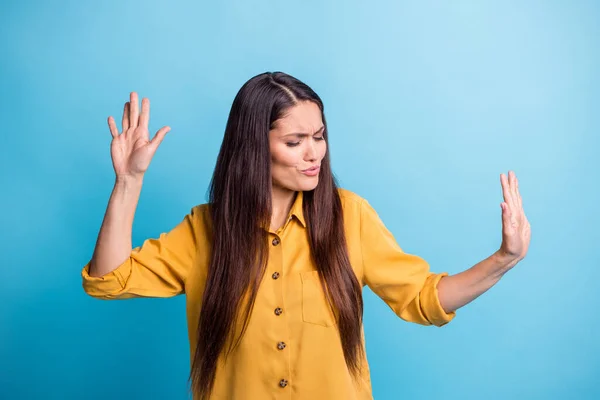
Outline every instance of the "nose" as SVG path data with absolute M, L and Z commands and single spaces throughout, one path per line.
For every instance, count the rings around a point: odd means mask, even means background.
M 304 157 L 305 161 L 309 162 L 313 162 L 316 161 L 317 157 L 317 151 L 315 142 L 312 140 L 307 140 L 307 144 Z

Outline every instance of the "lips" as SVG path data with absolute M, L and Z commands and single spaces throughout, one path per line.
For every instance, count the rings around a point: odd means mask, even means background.
M 302 170 L 302 172 L 309 172 L 314 171 L 320 168 L 320 166 L 315 166 L 313 167 L 312 167 L 308 169 Z

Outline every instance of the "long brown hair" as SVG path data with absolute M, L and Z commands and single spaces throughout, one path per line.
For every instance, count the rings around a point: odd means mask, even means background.
M 225 356 L 237 345 L 247 326 L 258 288 L 263 276 L 268 259 L 268 232 L 272 211 L 271 197 L 272 183 L 270 162 L 269 133 L 275 121 L 283 117 L 287 109 L 302 101 L 311 101 L 318 105 L 321 111 L 324 125 L 324 138 L 328 144 L 328 133 L 321 99 L 310 87 L 290 75 L 278 72 L 258 74 L 244 84 L 234 99 L 210 187 L 210 206 L 213 236 L 211 257 L 198 325 L 197 344 L 191 368 L 192 392 L 201 399 L 208 398 L 213 388 L 219 356 L 225 351 Z M 341 202 L 337 188 L 337 183 L 331 169 L 329 151 L 321 162 L 319 182 L 315 190 L 303 192 L 303 211 L 308 228 L 311 255 L 319 272 L 326 296 L 334 310 L 347 366 L 353 375 L 358 375 L 364 350 L 361 336 L 363 305 L 361 288 L 350 264 L 346 244 Z M 237 341 L 231 340 L 235 327 L 235 322 L 241 314 L 243 321 L 243 328 Z M 238 314 L 243 305 L 244 313 Z

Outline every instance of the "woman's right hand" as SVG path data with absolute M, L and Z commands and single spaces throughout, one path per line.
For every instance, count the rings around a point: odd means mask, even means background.
M 130 92 L 130 102 L 125 103 L 122 120 L 122 132 L 119 134 L 114 118 L 109 115 L 108 122 L 110 130 L 113 137 L 111 145 L 111 154 L 113 165 L 117 178 L 141 178 L 148 168 L 150 162 L 158 147 L 164 138 L 166 133 L 170 131 L 170 127 L 164 126 L 157 132 L 152 140 L 149 139 L 149 134 L 148 127 L 150 112 L 150 103 L 148 98 L 142 98 L 142 110 L 140 115 L 138 105 L 138 96 L 136 92 Z

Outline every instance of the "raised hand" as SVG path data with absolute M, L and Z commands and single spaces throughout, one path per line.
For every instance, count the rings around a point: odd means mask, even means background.
M 500 176 L 504 200 L 501 204 L 502 212 L 502 242 L 500 252 L 505 256 L 514 261 L 515 264 L 524 258 L 528 250 L 531 236 L 531 230 L 529 222 L 526 217 L 524 212 L 517 178 L 513 171 L 509 171 L 508 177 L 502 173 Z
M 139 113 L 138 96 L 136 92 L 130 92 L 130 102 L 125 103 L 122 120 L 122 132 L 119 134 L 114 118 L 109 116 L 108 123 L 113 139 L 111 143 L 111 154 L 113 167 L 118 178 L 133 177 L 141 177 L 145 173 L 156 150 L 164 138 L 166 133 L 170 131 L 170 127 L 164 126 L 157 132 L 152 140 L 149 139 L 149 135 L 148 126 L 150 114 L 150 104 L 149 99 L 143 97 L 141 114 Z

